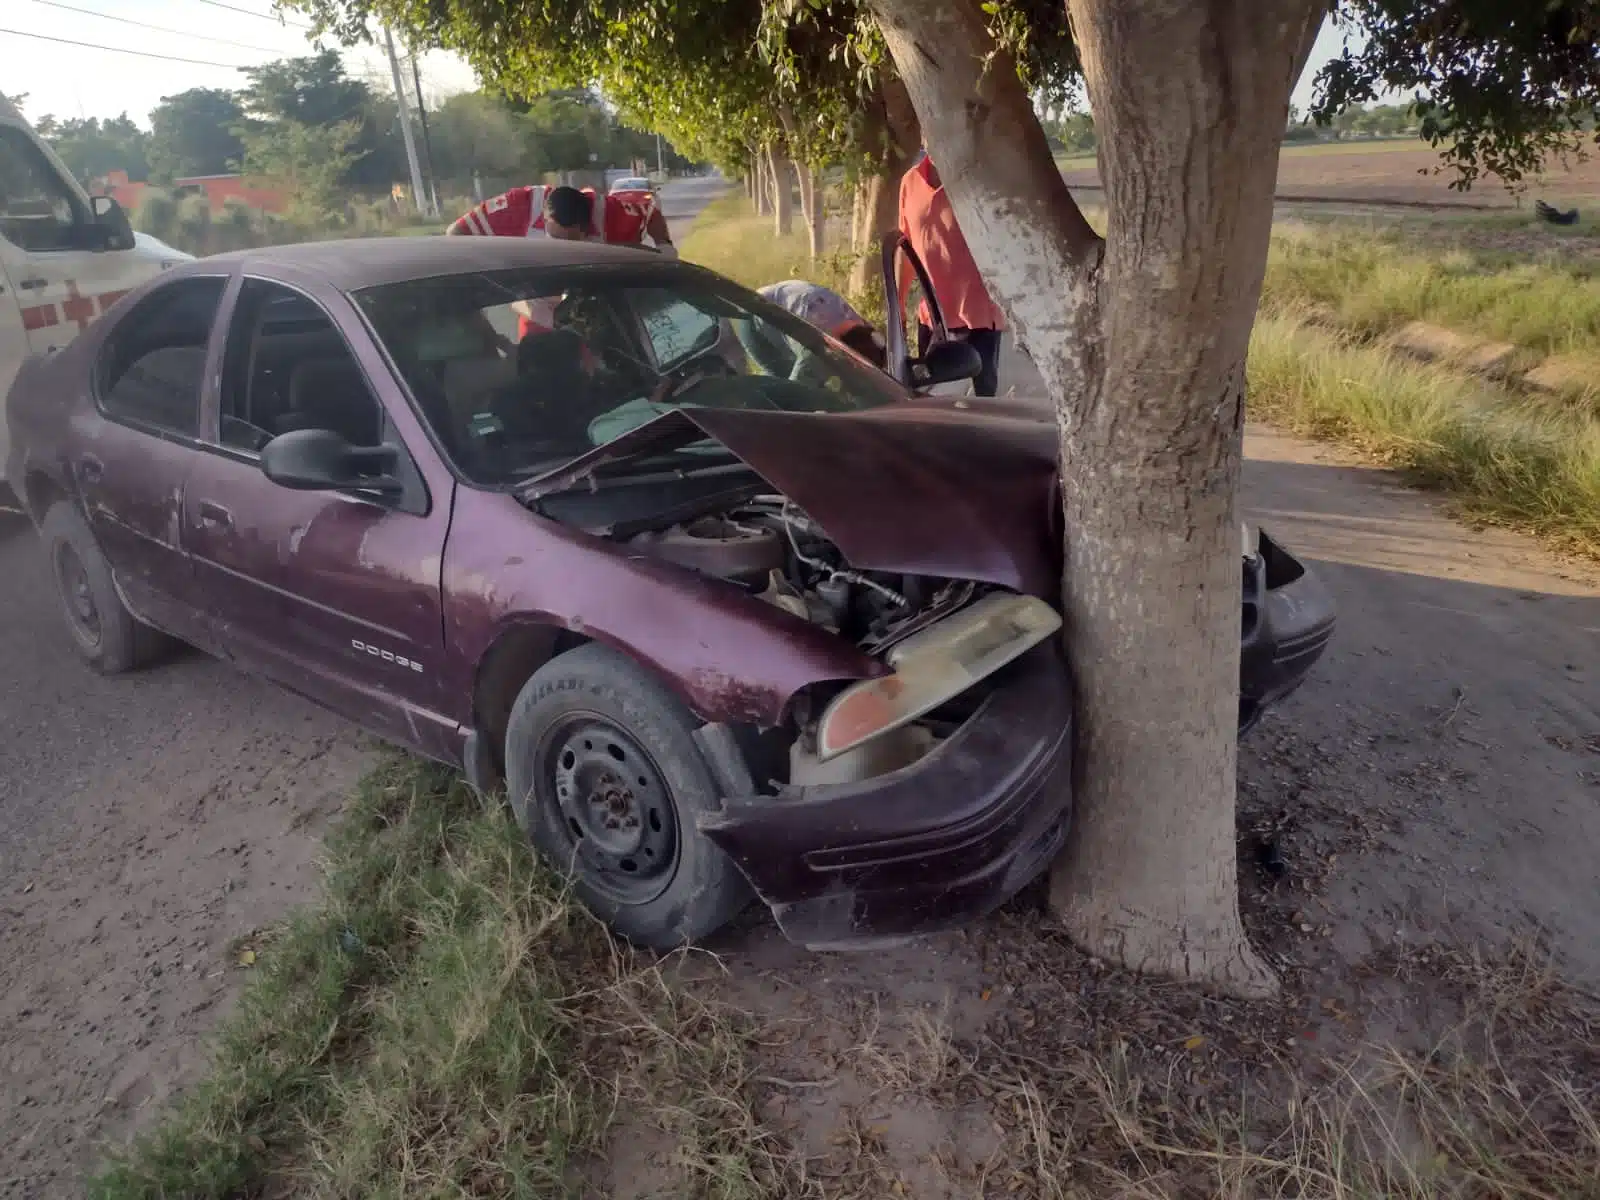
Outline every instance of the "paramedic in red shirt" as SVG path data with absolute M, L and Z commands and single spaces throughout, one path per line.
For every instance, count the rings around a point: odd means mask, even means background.
M 461 216 L 446 230 L 447 234 L 513 237 L 548 236 L 564 240 L 592 240 L 615 244 L 642 244 L 646 234 L 662 254 L 676 258 L 665 218 L 652 192 L 611 193 L 598 198 L 593 189 L 533 186 L 515 188 L 489 199 Z
M 611 244 L 642 244 L 647 233 L 661 255 L 676 257 L 664 216 L 660 211 L 653 192 L 609 193 L 599 205 L 593 190 L 561 186 L 551 188 L 536 186 L 514 188 L 489 199 L 458 218 L 445 232 L 449 235 L 524 237 L 548 236 L 561 240 L 602 240 Z M 514 303 L 518 316 L 518 340 L 532 333 L 547 331 L 554 326 L 555 298 Z
M 981 397 L 994 397 L 998 390 L 998 367 L 1004 321 L 1003 312 L 989 295 L 960 228 L 939 175 L 930 158 L 925 156 L 902 177 L 899 204 L 899 228 L 924 266 L 953 340 L 964 340 L 978 352 L 983 370 L 974 382 L 974 393 Z M 918 312 L 918 354 L 923 355 L 932 336 L 930 311 L 925 299 Z M 909 291 L 912 271 L 903 265 L 899 282 L 902 311 Z

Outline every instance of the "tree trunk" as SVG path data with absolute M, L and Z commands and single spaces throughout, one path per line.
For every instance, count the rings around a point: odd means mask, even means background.
M 818 186 L 818 173 L 808 165 L 796 164 L 800 201 L 803 219 L 808 231 L 808 246 L 810 258 L 815 259 L 821 256 L 824 250 L 826 217 L 822 193 Z
M 903 81 L 892 75 L 882 80 L 869 104 L 865 105 L 862 119 L 868 130 L 868 144 L 876 143 L 876 167 L 858 183 L 852 226 L 852 251 L 857 257 L 847 286 L 853 295 L 860 295 L 879 286 L 880 265 L 876 247 L 882 234 L 898 228 L 899 183 L 922 144 L 919 114 Z
M 775 149 L 770 156 L 770 164 L 774 195 L 773 213 L 775 234 L 779 237 L 787 237 L 793 233 L 794 181 L 792 165 L 787 155 Z
M 764 216 L 771 215 L 773 191 L 771 182 L 770 161 L 767 149 L 763 147 L 758 150 L 754 158 L 752 168 L 755 190 L 755 206 L 758 214 Z
M 994 50 L 977 0 L 871 0 L 974 255 L 1046 381 L 1060 420 L 1065 529 L 1063 604 L 1066 649 L 1076 681 L 1075 818 L 1069 843 L 1051 873 L 1050 908 L 1084 949 L 1130 967 L 1196 980 L 1242 994 L 1270 993 L 1277 981 L 1248 945 L 1239 919 L 1234 841 L 1241 576 L 1236 501 L 1242 446 L 1244 363 L 1266 261 L 1278 147 L 1290 93 L 1325 10 L 1320 0 L 1068 0 L 1099 136 L 1110 232 L 1101 244 L 1070 197 L 1013 64 Z

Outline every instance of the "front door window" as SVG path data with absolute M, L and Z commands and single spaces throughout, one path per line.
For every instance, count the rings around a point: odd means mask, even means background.
M 34 253 L 76 249 L 80 232 L 89 222 L 80 199 L 54 169 L 42 151 L 23 130 L 12 126 L 0 126 L 0 236 L 23 251 Z

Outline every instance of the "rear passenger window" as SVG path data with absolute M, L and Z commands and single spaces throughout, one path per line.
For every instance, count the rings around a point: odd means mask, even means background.
M 208 276 L 175 280 L 153 292 L 120 319 L 101 349 L 98 367 L 100 404 L 108 416 L 187 436 L 198 433 L 200 403 L 208 342 L 227 279 Z
M 326 429 L 338 433 L 353 446 L 376 446 L 383 441 L 382 410 L 350 348 L 328 315 L 308 297 L 284 286 L 257 279 L 245 279 L 229 333 L 223 370 L 219 435 L 223 446 L 254 455 L 276 435 L 300 429 Z

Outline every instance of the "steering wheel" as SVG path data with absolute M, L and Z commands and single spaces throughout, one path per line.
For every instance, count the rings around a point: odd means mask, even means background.
M 663 374 L 652 396 L 657 403 L 668 403 L 711 378 L 737 378 L 740 374 L 737 368 L 721 355 L 708 352 Z

